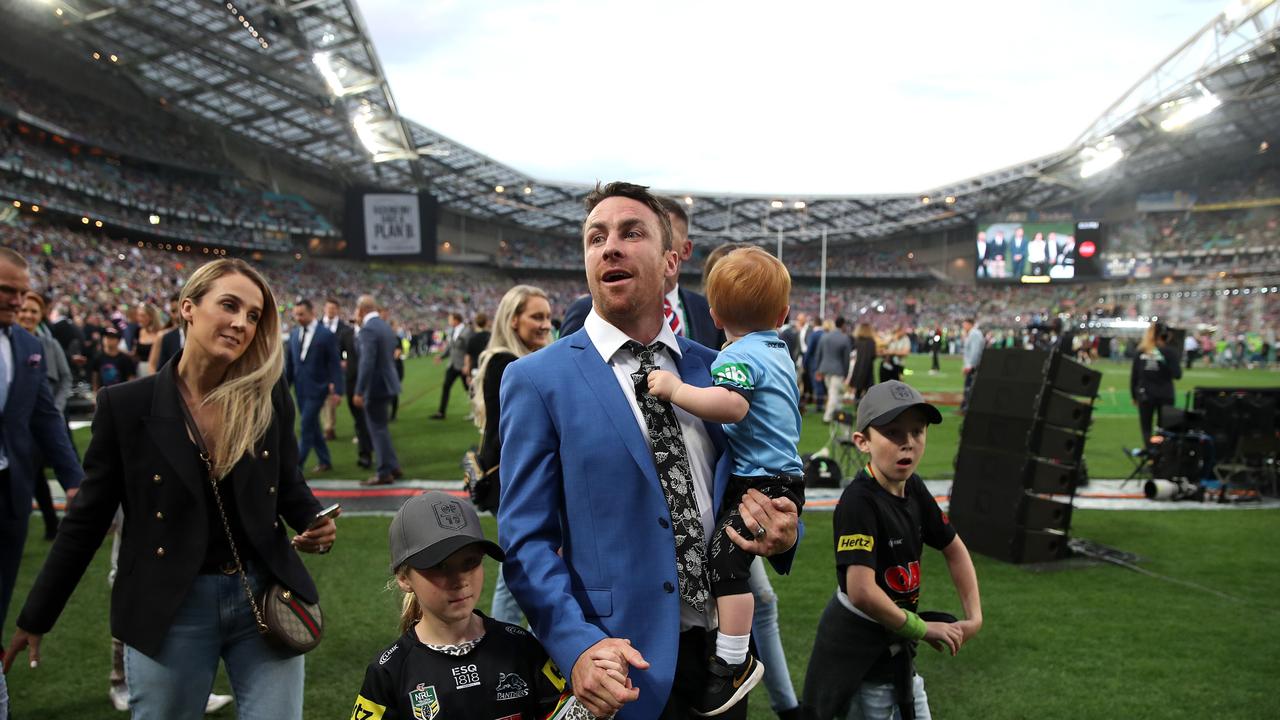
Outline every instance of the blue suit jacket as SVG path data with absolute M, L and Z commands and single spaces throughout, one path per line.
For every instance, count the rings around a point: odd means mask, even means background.
M 357 336 L 357 343 L 359 359 L 355 393 L 369 399 L 384 399 L 399 395 L 401 391 L 401 384 L 395 369 L 393 352 L 401 342 L 387 323 L 379 317 L 366 319 Z
M 10 341 L 13 353 L 14 374 L 2 414 L 4 443 L 9 465 L 11 507 L 29 513 L 36 480 L 33 449 L 38 446 L 64 488 L 78 487 L 84 473 L 70 442 L 64 418 L 56 409 L 46 375 L 46 359 L 41 341 L 14 324 L 11 329 Z M 0 522 L 10 522 L 14 518 L 0 518 Z
M 716 327 L 710 314 L 708 301 L 702 294 L 682 288 L 679 292 L 688 325 L 684 335 L 705 346 L 717 350 L 723 346 L 725 341 L 724 332 Z M 560 330 L 562 339 L 582 328 L 586 318 L 592 307 L 592 299 L 590 295 L 586 295 L 576 300 L 566 309 Z
M 301 328 L 295 328 L 290 334 L 286 357 L 286 378 L 299 398 L 324 398 L 328 396 L 330 383 L 334 386 L 334 392 L 339 395 L 344 394 L 344 383 L 337 337 L 317 321 L 315 335 L 311 342 L 305 362 L 301 357 Z
M 658 717 L 669 696 L 676 664 L 681 606 L 680 594 L 665 589 L 676 585 L 675 549 L 668 508 L 648 444 L 612 371 L 583 330 L 507 366 L 500 391 L 502 452 L 499 536 L 506 553 L 503 575 L 541 642 L 566 674 L 584 650 L 606 637 L 627 638 L 652 665 L 648 671 L 631 670 L 630 677 L 640 690 L 639 700 L 624 707 L 618 718 Z M 709 368 L 717 353 L 684 338 L 677 338 L 683 355 L 676 363 L 685 382 L 704 387 L 711 383 Z M 713 503 L 720 507 L 732 468 L 721 426 L 710 422 L 705 427 L 719 455 L 715 464 Z M 771 560 L 778 572 L 788 573 L 795 549 Z

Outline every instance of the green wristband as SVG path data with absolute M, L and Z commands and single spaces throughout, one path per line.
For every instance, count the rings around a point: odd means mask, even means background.
M 900 637 L 915 641 L 919 641 L 925 637 L 927 630 L 926 622 L 915 613 L 910 611 L 905 611 L 906 615 L 906 622 L 899 628 L 894 633 Z

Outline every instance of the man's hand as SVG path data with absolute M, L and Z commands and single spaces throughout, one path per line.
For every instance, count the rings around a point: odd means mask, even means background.
M 338 405 L 342 397 L 336 393 L 331 385 L 330 389 L 330 393 L 327 399 L 327 402 L 330 406 L 335 407 Z
M 629 668 L 648 669 L 649 664 L 627 639 L 605 638 L 583 652 L 575 662 L 571 675 L 570 683 L 576 698 L 596 717 L 609 717 L 621 709 L 624 704 L 638 700 L 639 690 L 633 687 L 627 675 Z
M 359 408 L 364 408 L 364 397 L 358 394 L 351 397 L 351 403 L 354 407 Z
M 935 650 L 942 651 L 947 648 L 952 656 L 957 654 L 964 642 L 965 638 L 963 629 L 959 623 L 937 622 L 927 622 L 924 641 L 930 644 Z
M 67 489 L 65 491 L 65 501 L 68 505 L 74 498 L 78 492 L 78 487 Z
M 658 398 L 670 402 L 674 394 L 682 383 L 679 377 L 670 372 L 662 370 L 655 370 L 648 373 L 648 383 L 649 393 Z
M 814 377 L 815 381 L 820 382 L 824 382 L 824 374 L 819 372 L 815 372 Z
M 794 546 L 797 540 L 798 511 L 794 503 L 787 497 L 772 499 L 755 489 L 750 489 L 743 497 L 739 506 L 739 511 L 747 528 L 755 534 L 754 538 L 746 539 L 731 527 L 726 527 L 726 532 L 733 542 L 745 551 L 760 556 L 772 556 L 788 551 Z
M 31 669 L 38 667 L 41 658 L 40 651 L 40 643 L 43 635 L 29 633 L 18 627 L 3 657 L 3 668 L 5 675 L 9 673 L 12 664 L 22 649 L 26 648 L 28 652 L 28 658 Z

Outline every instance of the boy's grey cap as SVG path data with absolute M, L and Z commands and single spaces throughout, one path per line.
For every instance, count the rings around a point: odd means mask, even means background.
M 476 510 L 470 503 L 440 491 L 430 491 L 410 498 L 396 514 L 390 526 L 389 541 L 391 552 L 391 573 L 404 563 L 416 569 L 427 569 L 437 565 L 459 549 L 471 544 L 479 544 L 484 552 L 500 562 L 504 560 L 504 554 L 499 546 L 484 537 Z
M 940 424 L 943 416 L 935 406 L 927 402 L 917 390 L 903 382 L 892 380 L 873 385 L 866 393 L 858 404 L 855 429 L 859 433 L 864 432 L 868 426 L 878 426 L 891 422 L 907 409 L 918 406 L 924 409 L 928 424 Z

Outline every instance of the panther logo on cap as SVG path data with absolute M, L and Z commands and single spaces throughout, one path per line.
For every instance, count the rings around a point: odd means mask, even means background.
M 913 393 L 911 387 L 904 385 L 896 385 L 891 390 L 891 394 L 895 399 L 904 401 L 913 400 Z
M 442 529 L 454 531 L 459 530 L 466 526 L 467 522 L 460 505 L 457 501 L 448 501 L 434 504 L 433 508 L 439 525 Z

